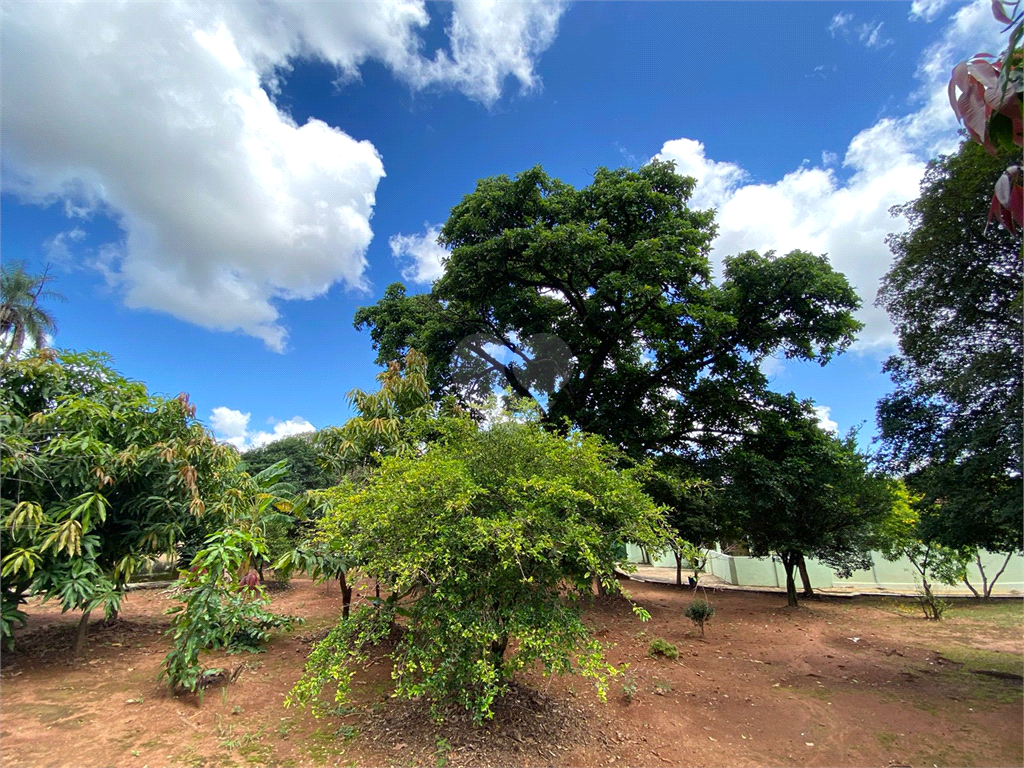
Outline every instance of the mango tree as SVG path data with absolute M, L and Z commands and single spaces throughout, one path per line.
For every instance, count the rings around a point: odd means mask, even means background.
M 3 441 L 0 468 L 2 559 L 3 636 L 6 643 L 13 641 L 13 626 L 26 618 L 19 608 L 29 593 L 60 601 L 63 610 L 83 611 L 74 648 L 81 652 L 91 610 L 103 607 L 108 616 L 116 614 L 130 578 L 142 565 L 159 556 L 172 553 L 184 530 L 219 493 L 218 483 L 235 459 L 232 450 L 218 445 L 195 419 L 195 409 L 184 394 L 174 399 L 150 395 L 142 383 L 127 379 L 112 368 L 106 355 L 46 352 L 10 362 L 0 371 L 0 433 Z

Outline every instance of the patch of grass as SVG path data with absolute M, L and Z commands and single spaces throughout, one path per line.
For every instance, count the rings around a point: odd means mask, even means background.
M 655 690 L 660 692 L 664 694 L 673 690 L 671 682 L 663 680 L 657 680 L 654 684 Z
M 309 736 L 305 749 L 312 763 L 316 765 L 326 765 L 334 760 L 328 760 L 341 755 L 345 752 L 337 743 L 336 732 L 325 732 L 319 728 Z
M 954 683 L 965 696 L 969 697 L 974 705 L 1010 704 L 1019 703 L 1024 696 L 1020 680 L 1015 678 L 1003 678 L 976 673 L 981 672 L 992 672 L 1020 676 L 1024 671 L 1024 661 L 1019 654 L 979 649 L 957 645 L 940 648 L 939 654 L 956 664 L 942 670 L 943 677 Z
M 873 734 L 881 746 L 886 747 L 890 747 L 894 745 L 898 737 L 895 733 L 883 731 Z
M 236 732 L 234 725 L 229 725 L 225 728 L 222 724 L 218 723 L 217 728 L 217 734 L 219 741 L 221 747 L 230 751 L 237 749 L 241 752 L 244 748 L 248 748 L 260 741 L 265 734 L 266 727 L 262 726 L 255 732 L 244 731 L 240 732 Z
M 985 601 L 974 599 L 953 600 L 946 615 L 946 619 L 962 619 L 991 625 L 995 627 L 1010 629 L 1014 628 L 1019 630 L 1024 624 L 1024 604 L 1018 599 L 999 599 Z
M 987 650 L 956 645 L 945 647 L 940 650 L 940 654 L 945 658 L 958 663 L 972 670 L 986 670 L 1018 675 L 1024 674 L 1024 662 L 1020 654 L 1014 653 Z
M 809 693 L 820 700 L 828 702 L 833 698 L 834 694 L 832 690 L 823 686 L 816 685 L 811 689 L 809 689 Z
M 290 718 L 282 718 L 276 730 L 277 734 L 282 737 L 288 736 L 294 726 Z
M 648 647 L 648 655 L 653 658 L 660 654 L 661 655 L 672 660 L 678 659 L 679 653 L 677 646 L 666 641 L 660 637 L 653 640 Z
M 190 746 L 188 749 L 171 757 L 170 761 L 172 765 L 185 766 L 185 768 L 204 768 L 207 764 L 207 759 L 198 754 L 194 746 Z
M 239 753 L 245 758 L 247 762 L 257 765 L 267 765 L 271 763 L 273 754 L 273 747 L 268 744 L 248 744 L 243 745 L 238 748 Z

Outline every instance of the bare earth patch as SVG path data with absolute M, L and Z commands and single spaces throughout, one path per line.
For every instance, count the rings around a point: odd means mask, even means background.
M 622 599 L 597 599 L 587 618 L 614 663 L 630 666 L 612 681 L 607 703 L 599 701 L 591 684 L 578 678 L 547 679 L 538 673 L 523 676 L 499 707 L 494 720 L 479 728 L 460 712 L 448 711 L 442 724 L 432 720 L 425 704 L 391 699 L 390 666 L 379 654 L 356 678 L 354 706 L 318 720 L 306 711 L 283 708 L 283 698 L 300 675 L 308 649 L 340 615 L 341 601 L 336 586 L 295 579 L 288 589 L 272 592 L 275 610 L 304 616 L 308 623 L 292 634 L 278 635 L 264 654 L 223 656 L 208 662 L 238 672 L 235 682 L 208 690 L 203 700 L 171 696 L 155 681 L 165 652 L 170 598 L 162 589 L 130 593 L 119 621 L 92 623 L 86 656 L 76 663 L 68 655 L 78 615 L 61 615 L 57 606 L 29 604 L 30 625 L 17 634 L 17 650 L 3 654 L 0 681 L 0 762 L 6 766 L 424 765 L 605 766 L 654 765 L 725 766 L 785 765 L 802 766 L 1003 766 L 1024 764 L 1024 727 L 1021 720 L 1024 612 L 1021 601 L 957 602 L 942 623 L 924 622 L 912 602 L 874 598 L 810 600 L 790 611 L 778 595 L 721 591 L 707 594 L 717 611 L 704 636 L 682 615 L 694 592 L 663 584 L 628 583 L 633 598 L 651 612 L 652 621 L 640 624 Z M 648 656 L 649 643 L 659 637 L 678 647 L 678 660 Z

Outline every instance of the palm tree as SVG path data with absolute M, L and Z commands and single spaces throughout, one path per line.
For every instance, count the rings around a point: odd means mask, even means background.
M 53 317 L 37 303 L 42 298 L 64 299 L 62 295 L 45 287 L 51 279 L 46 268 L 40 276 L 27 273 L 22 262 L 13 262 L 8 266 L 0 268 L 0 341 L 4 346 L 2 362 L 7 363 L 10 358 L 20 352 L 27 341 L 31 341 L 39 350 L 46 346 L 46 334 L 56 331 L 56 323 Z

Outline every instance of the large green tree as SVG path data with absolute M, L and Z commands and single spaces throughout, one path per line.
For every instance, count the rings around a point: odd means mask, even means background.
M 91 609 L 103 606 L 108 613 L 116 611 L 130 576 L 149 559 L 172 552 L 186 529 L 221 492 L 221 479 L 236 460 L 235 451 L 217 444 L 195 419 L 195 410 L 186 397 L 168 398 L 150 395 L 142 383 L 127 379 L 112 368 L 104 355 L 44 352 L 7 363 L 0 374 L 0 492 L 2 559 L 3 635 L 10 642 L 13 624 L 24 618 L 18 607 L 27 592 L 59 600 L 63 609 L 84 611 L 75 650 L 80 650 Z
M 52 315 L 40 305 L 40 299 L 62 299 L 62 295 L 46 287 L 51 278 L 45 270 L 42 275 L 33 275 L 27 272 L 23 263 L 14 260 L 0 267 L 0 341 L 3 347 L 2 362 L 5 363 L 20 352 L 29 341 L 37 350 L 46 347 L 46 334 L 56 331 L 56 323 Z
M 290 436 L 244 452 L 241 457 L 249 474 L 255 475 L 281 461 L 287 461 L 286 472 L 281 476 L 281 481 L 290 483 L 300 491 L 314 490 L 328 487 L 338 481 L 337 477 L 332 473 L 324 469 L 318 462 L 318 453 L 315 447 L 315 433 Z
M 723 460 L 726 493 L 732 527 L 742 535 L 753 556 L 778 555 L 786 572 L 788 604 L 798 606 L 794 572 L 807 556 L 813 556 L 843 574 L 869 566 L 875 528 L 893 507 L 890 481 L 869 471 L 867 458 L 857 450 L 853 433 L 843 440 L 822 430 L 808 404 L 777 395 L 761 410 L 756 429 L 732 449 Z
M 437 427 L 441 437 L 421 455 L 387 456 L 362 486 L 329 490 L 331 508 L 321 521 L 321 535 L 343 556 L 369 575 L 391 575 L 392 597 L 377 609 L 365 604 L 315 648 L 292 699 L 314 703 L 325 685 L 336 686 L 337 701 L 344 702 L 353 668 L 365 657 L 366 646 L 386 637 L 394 614 L 404 616 L 404 632 L 392 651 L 398 695 L 462 704 L 479 719 L 490 717 L 494 699 L 504 693 L 514 673 L 538 662 L 545 673 L 581 672 L 602 681 L 611 670 L 601 659 L 601 650 L 580 617 L 596 578 L 611 592 L 620 589 L 614 572 L 622 543 L 632 540 L 655 548 L 668 537 L 659 508 L 644 493 L 638 478 L 644 468 L 617 471 L 617 451 L 599 438 L 576 432 L 565 439 L 533 423 L 503 422 L 482 430 L 466 417 L 441 420 Z
M 957 153 L 931 162 L 925 175 L 919 199 L 893 210 L 907 218 L 910 229 L 887 240 L 896 259 L 882 284 L 877 302 L 888 310 L 899 340 L 899 352 L 884 364 L 896 388 L 879 402 L 877 416 L 886 458 L 894 470 L 904 472 L 912 490 L 925 495 L 925 505 L 937 504 L 941 513 L 931 517 L 945 543 L 957 547 L 973 545 L 1007 553 L 1022 546 L 1022 364 L 1022 235 L 987 223 L 989 191 L 1004 169 L 1007 158 L 991 156 L 973 142 L 964 142 Z
M 694 179 L 676 174 L 672 163 L 654 162 L 635 171 L 598 169 L 591 184 L 578 190 L 535 167 L 515 177 L 486 178 L 452 210 L 439 239 L 451 249 L 444 275 L 427 295 L 408 295 L 401 283 L 389 286 L 380 302 L 356 312 L 356 327 L 369 328 L 381 365 L 414 347 L 427 355 L 432 395 L 454 394 L 466 403 L 483 398 L 495 384 L 509 387 L 517 396 L 536 397 L 549 424 L 567 417 L 579 428 L 604 436 L 636 456 L 652 451 L 714 447 L 738 429 L 766 382 L 758 364 L 772 353 L 824 363 L 851 343 L 859 326 L 851 314 L 860 302 L 843 276 L 833 271 L 826 258 L 797 250 L 784 256 L 747 252 L 726 259 L 722 283 L 713 282 L 709 255 L 715 233 L 714 213 L 689 208 Z

